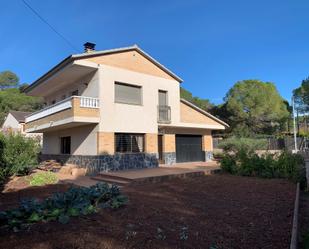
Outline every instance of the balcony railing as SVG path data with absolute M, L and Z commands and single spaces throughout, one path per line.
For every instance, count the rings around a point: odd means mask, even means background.
M 80 106 L 78 107 L 85 108 L 99 108 L 99 99 L 97 98 L 88 97 L 80 96 L 72 96 L 70 97 L 65 99 L 54 104 L 43 109 L 33 113 L 26 117 L 26 123 L 28 123 L 45 117 L 64 110 L 72 108 L 73 103 L 73 99 L 75 98 L 79 99 Z
M 166 105 L 159 105 L 158 108 L 158 123 L 170 123 L 171 121 L 171 107 Z

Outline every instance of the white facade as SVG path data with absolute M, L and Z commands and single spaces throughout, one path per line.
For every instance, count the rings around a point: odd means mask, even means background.
M 101 65 L 99 69 L 100 73 L 100 104 L 101 120 L 99 126 L 99 131 L 112 132 L 116 131 L 119 132 L 146 133 L 157 133 L 158 131 L 157 113 L 158 99 L 158 90 L 166 90 L 168 94 L 168 105 L 171 106 L 171 124 L 175 124 L 179 123 L 180 117 L 180 107 L 179 82 L 176 81 L 154 76 L 131 71 L 124 69 L 103 65 Z M 115 82 L 126 83 L 132 85 L 140 86 L 142 93 L 142 105 L 138 105 L 115 103 Z
M 4 130 L 11 129 L 15 131 L 20 131 L 21 133 L 22 129 L 22 126 L 11 113 L 9 113 L 6 118 L 2 126 L 3 131 Z

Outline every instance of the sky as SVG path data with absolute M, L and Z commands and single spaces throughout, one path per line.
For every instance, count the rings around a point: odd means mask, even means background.
M 101 50 L 128 46 L 136 44 L 153 57 L 183 79 L 182 86 L 190 91 L 196 96 L 207 99 L 216 104 L 222 103 L 224 96 L 236 81 L 247 79 L 256 79 L 273 82 L 282 96 L 290 101 L 292 90 L 301 85 L 301 81 L 309 76 L 309 0 L 301 0 L 174 0 L 137 1 L 133 0 L 25 0 L 49 23 L 71 43 L 78 51 L 70 46 L 27 8 L 22 0 L 0 0 L 0 71 L 11 70 L 19 76 L 21 83 L 31 83 L 70 54 L 82 52 L 84 43 L 88 41 L 97 44 L 96 49 Z

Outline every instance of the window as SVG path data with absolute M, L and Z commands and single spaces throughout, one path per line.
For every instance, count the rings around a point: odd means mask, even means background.
M 168 105 L 167 96 L 167 91 L 159 90 L 159 106 L 166 106 Z
M 71 137 L 69 136 L 67 137 L 61 137 L 60 140 L 61 145 L 59 146 L 61 147 L 60 150 L 61 154 L 71 154 Z
M 140 86 L 136 86 L 122 83 L 115 82 L 115 102 L 120 103 L 133 104 L 137 105 L 141 105 L 142 103 L 142 91 Z
M 116 146 L 115 151 L 118 152 L 124 153 L 125 152 L 144 152 L 144 135 L 142 134 L 133 134 L 121 133 L 117 133 L 119 134 L 115 134 L 115 142 L 116 140 L 115 148 Z
M 74 90 L 71 94 L 71 96 L 78 96 L 79 95 L 79 91 L 78 90 Z

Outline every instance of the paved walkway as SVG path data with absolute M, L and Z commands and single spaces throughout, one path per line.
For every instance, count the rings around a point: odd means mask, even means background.
M 211 173 L 215 170 L 220 169 L 219 165 L 215 162 L 196 162 L 192 163 L 181 163 L 173 165 L 161 165 L 156 168 L 149 168 L 129 170 L 120 171 L 103 173 L 105 175 L 113 176 L 118 177 L 132 179 L 132 180 L 150 177 L 166 176 L 171 175 L 183 174 L 197 172 L 203 172 L 206 174 Z
M 220 166 L 215 162 L 195 162 L 193 163 L 181 163 L 173 165 L 161 165 L 156 168 L 149 168 L 129 170 L 118 171 L 112 172 L 102 172 L 101 176 L 113 177 L 125 179 L 132 181 L 150 178 L 170 177 L 174 176 L 176 177 L 182 175 L 193 175 L 194 173 L 198 173 L 211 174 L 215 171 L 220 169 Z M 100 182 L 96 176 L 97 181 L 91 177 L 87 176 L 73 176 L 68 174 L 64 174 L 56 173 L 60 181 L 66 183 L 72 183 L 76 185 L 88 187 L 97 183 Z

